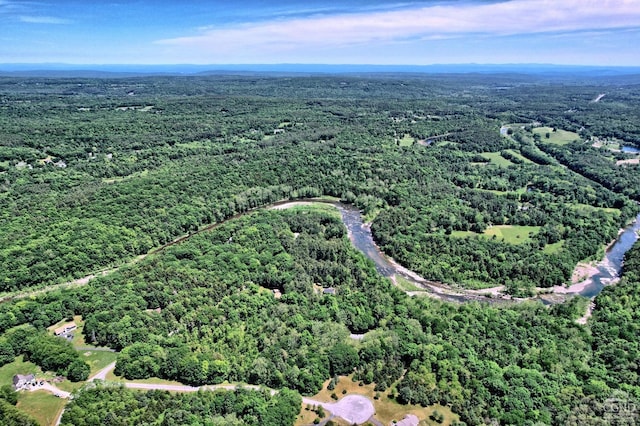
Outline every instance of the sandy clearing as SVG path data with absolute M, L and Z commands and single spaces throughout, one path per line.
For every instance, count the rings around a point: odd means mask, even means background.
M 579 283 L 572 285 L 568 287 L 562 286 L 557 286 L 551 287 L 554 293 L 563 294 L 568 294 L 579 293 L 583 291 L 586 287 L 592 283 L 592 278 L 588 278 L 583 281 Z M 548 290 L 547 288 L 542 290 Z

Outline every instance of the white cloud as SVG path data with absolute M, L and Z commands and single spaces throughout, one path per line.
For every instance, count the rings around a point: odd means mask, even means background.
M 72 22 L 65 19 L 55 17 L 47 16 L 35 16 L 23 15 L 18 18 L 21 22 L 25 23 L 40 24 L 53 24 L 57 25 L 68 24 Z
M 514 0 L 500 3 L 451 3 L 411 9 L 286 19 L 234 25 L 201 28 L 198 35 L 161 40 L 155 43 L 171 48 L 179 48 L 184 55 L 190 51 L 211 55 L 228 55 L 243 52 L 247 55 L 269 52 L 277 53 L 298 51 L 306 49 L 325 49 L 351 47 L 361 45 L 386 45 L 412 40 L 425 42 L 451 38 L 482 36 L 502 36 L 606 30 L 640 27 L 640 0 Z

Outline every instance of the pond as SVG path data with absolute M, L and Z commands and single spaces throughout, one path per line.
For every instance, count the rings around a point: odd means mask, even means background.
M 624 153 L 628 153 L 635 154 L 640 153 L 640 148 L 639 148 L 632 146 L 623 146 L 622 145 L 621 150 Z

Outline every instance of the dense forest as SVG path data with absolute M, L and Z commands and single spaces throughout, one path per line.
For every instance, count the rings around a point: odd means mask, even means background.
M 623 393 L 629 401 L 640 396 L 637 367 L 638 320 L 635 316 L 640 251 L 629 251 L 622 282 L 602 291 L 587 327 L 574 323 L 584 312 L 586 301 L 578 297 L 549 308 L 535 301 L 503 306 L 481 303 L 451 304 L 428 298 L 411 298 L 376 271 L 372 263 L 352 246 L 338 212 L 331 207 L 301 207 L 279 211 L 260 208 L 281 200 L 331 196 L 360 208 L 382 250 L 423 277 L 462 288 L 485 288 L 503 284 L 513 296 L 531 296 L 541 289 L 568 283 L 578 261 L 601 259 L 604 247 L 638 212 L 638 165 L 615 163 L 632 157 L 616 148 L 640 143 L 638 83 L 593 81 L 552 83 L 531 76 L 173 77 L 93 79 L 0 79 L 0 287 L 8 299 L 0 305 L 0 364 L 9 364 L 20 354 L 43 368 L 82 382 L 90 370 L 68 343 L 45 334 L 42 330 L 68 317 L 83 316 L 85 341 L 119 351 L 115 373 L 129 380 L 159 377 L 193 385 L 239 382 L 290 390 L 274 394 L 244 390 L 174 396 L 158 391 L 143 393 L 107 385 L 83 390 L 68 407 L 62 424 L 103 424 L 114 417 L 126 424 L 190 424 L 209 419 L 209 424 L 291 424 L 300 409 L 300 394 L 315 394 L 328 378 L 349 373 L 399 402 L 449 406 L 466 424 L 599 424 L 606 419 L 609 398 Z M 18 294 L 112 269 L 110 273 L 79 286 L 18 298 Z M 577 140 L 559 141 L 560 131 L 577 135 Z M 605 90 L 608 96 L 597 104 L 590 101 Z M 0 400 L 6 413 L 22 414 Z M 184 235 L 191 235 L 179 243 L 158 248 Z
M 558 165 L 486 157 L 491 153 L 526 159 L 518 154 L 536 150 L 528 142 L 499 136 L 501 122 L 522 119 L 507 109 L 529 92 L 527 84 L 516 84 L 508 91 L 496 89 L 490 77 L 474 90 L 479 102 L 455 94 L 475 81 L 403 79 L 307 79 L 172 78 L 84 81 L 3 79 L 1 139 L 3 173 L 0 259 L 3 265 L 0 282 L 5 291 L 65 281 L 118 264 L 199 227 L 280 199 L 331 194 L 356 204 L 368 214 L 383 210 L 373 229 L 386 251 L 433 279 L 451 281 L 464 286 L 493 285 L 508 275 L 520 287 L 560 285 L 578 260 L 598 255 L 598 247 L 614 237 L 620 224 L 632 218 L 631 204 L 625 196 L 634 188 L 606 187 Z M 498 225 L 545 226 L 516 251 L 511 244 L 495 244 L 475 237 L 491 226 Z M 535 274 L 524 267 L 507 269 L 490 262 L 468 262 L 469 252 L 477 252 L 476 246 L 509 259 L 509 264 L 547 265 L 550 274 Z M 523 114 L 532 108 L 548 108 L 532 99 L 517 108 Z M 576 104 L 575 88 L 565 93 L 567 107 Z M 437 248 L 447 252 L 443 261 L 428 254 Z M 562 250 L 544 250 L 545 245 L 563 241 Z M 454 238 L 451 231 L 472 231 L 467 238 Z M 580 87 L 585 102 L 595 88 Z M 633 177 L 638 166 L 618 168 Z M 452 267 L 454 274 L 443 274 L 442 267 Z M 410 223 L 414 230 L 406 229 L 399 221 Z M 636 100 L 631 94 L 620 102 Z M 625 186 L 630 179 L 614 181 Z M 601 168 L 587 166 L 587 173 Z M 532 113 L 531 120 L 544 118 Z
M 237 426 L 248 425 L 283 426 L 292 424 L 300 410 L 301 398 L 297 393 L 284 389 L 275 395 L 265 392 L 250 391 L 241 389 L 233 392 L 224 391 L 214 392 L 199 392 L 195 394 L 171 394 L 165 391 L 138 392 L 115 386 L 109 387 L 99 385 L 81 393 L 79 398 L 75 399 L 65 411 L 60 425 L 99 425 L 110 424 L 133 425 L 141 424 L 150 425 L 182 425 L 205 424 L 213 426 Z

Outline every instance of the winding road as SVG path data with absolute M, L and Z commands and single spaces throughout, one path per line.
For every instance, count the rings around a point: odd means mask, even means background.
M 304 397 L 302 399 L 303 404 L 321 406 L 335 417 L 340 417 L 345 420 L 350 424 L 361 424 L 369 420 L 376 424 L 380 424 L 373 417 L 375 413 L 375 409 L 372 402 L 369 398 L 359 395 L 352 394 L 344 397 L 338 401 L 333 403 L 328 403 L 313 399 Z M 131 389 L 146 390 L 162 390 L 176 392 L 196 392 L 201 390 L 206 391 L 227 390 L 231 391 L 240 388 L 255 390 L 269 390 L 271 395 L 275 395 L 278 391 L 274 389 L 253 385 L 245 384 L 231 384 L 209 385 L 201 386 L 197 387 L 185 385 L 159 384 L 127 382 L 121 383 L 127 388 Z M 88 379 L 88 382 L 93 382 L 97 380 L 105 381 L 107 374 L 115 368 L 116 362 L 113 362 L 99 371 Z M 52 385 L 46 384 L 33 390 L 45 390 L 58 395 L 62 398 L 70 399 L 71 393 L 63 391 Z M 59 425 L 64 410 L 62 410 L 56 420 L 55 425 Z

